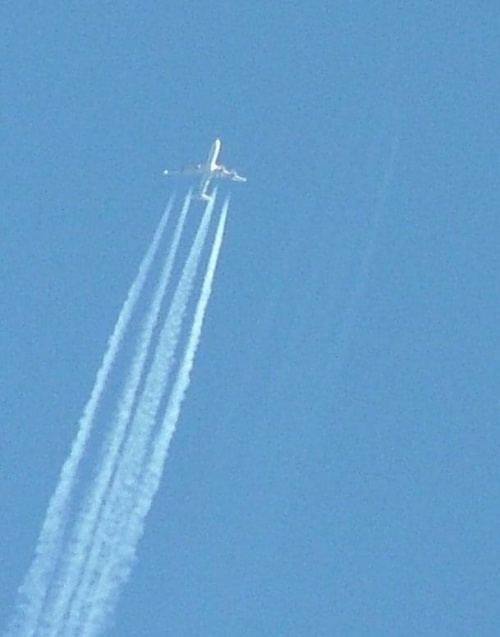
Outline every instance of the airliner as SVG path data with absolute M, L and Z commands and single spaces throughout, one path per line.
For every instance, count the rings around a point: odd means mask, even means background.
M 211 199 L 208 193 L 208 188 L 210 183 L 213 178 L 225 178 L 237 182 L 247 182 L 246 178 L 240 175 L 233 169 L 229 169 L 222 165 L 217 163 L 221 148 L 221 143 L 220 139 L 216 139 L 212 145 L 206 162 L 198 164 L 194 166 L 179 170 L 165 170 L 164 175 L 201 176 L 201 180 L 196 194 L 201 199 L 207 201 Z

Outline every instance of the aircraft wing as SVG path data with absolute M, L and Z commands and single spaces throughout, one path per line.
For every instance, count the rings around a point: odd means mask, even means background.
M 232 181 L 239 182 L 246 182 L 247 180 L 247 178 L 236 173 L 232 175 L 231 174 L 230 178 Z
M 163 174 L 168 175 L 193 176 L 203 173 L 203 168 L 199 166 L 193 166 L 177 170 L 165 170 Z
M 214 176 L 221 178 L 226 178 L 236 182 L 246 182 L 247 180 L 246 178 L 238 174 L 236 170 L 232 169 L 228 169 L 224 166 L 219 166 L 217 171 L 215 172 Z

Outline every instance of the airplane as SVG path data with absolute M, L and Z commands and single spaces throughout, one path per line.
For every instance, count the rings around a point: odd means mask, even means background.
M 201 180 L 196 194 L 201 199 L 205 201 L 211 200 L 207 191 L 210 183 L 213 178 L 226 178 L 232 181 L 239 182 L 247 182 L 246 178 L 240 175 L 233 169 L 229 169 L 222 165 L 217 163 L 221 148 L 221 143 L 220 139 L 216 139 L 212 145 L 206 162 L 198 164 L 194 166 L 179 170 L 165 170 L 163 174 L 168 175 L 175 175 L 190 176 L 201 175 Z

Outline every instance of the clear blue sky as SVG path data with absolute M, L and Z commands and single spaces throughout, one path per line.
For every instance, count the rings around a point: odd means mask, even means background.
M 500 634 L 499 292 L 500 10 L 495 3 L 338 1 L 258 2 L 35 2 L 4 0 L 0 8 L 2 169 L 1 267 L 0 622 L 4 625 L 32 555 L 40 525 L 121 303 L 174 184 L 161 176 L 164 168 L 202 160 L 216 135 L 223 140 L 222 160 L 248 176 L 248 183 L 234 188 L 229 226 L 192 383 L 160 489 L 140 549 L 140 559 L 118 609 L 112 636 L 322 637 L 341 636 L 496 636 Z

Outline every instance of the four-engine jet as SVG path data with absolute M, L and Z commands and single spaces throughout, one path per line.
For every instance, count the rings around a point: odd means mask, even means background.
M 176 175 L 191 176 L 200 175 L 201 179 L 199 187 L 197 191 L 197 196 L 201 199 L 207 201 L 210 197 L 207 191 L 210 183 L 213 178 L 226 178 L 236 182 L 247 182 L 246 178 L 241 176 L 233 169 L 228 169 L 221 164 L 217 164 L 217 160 L 221 149 L 221 143 L 220 139 L 216 139 L 211 148 L 206 162 L 198 164 L 194 166 L 179 170 L 165 170 L 164 175 Z

